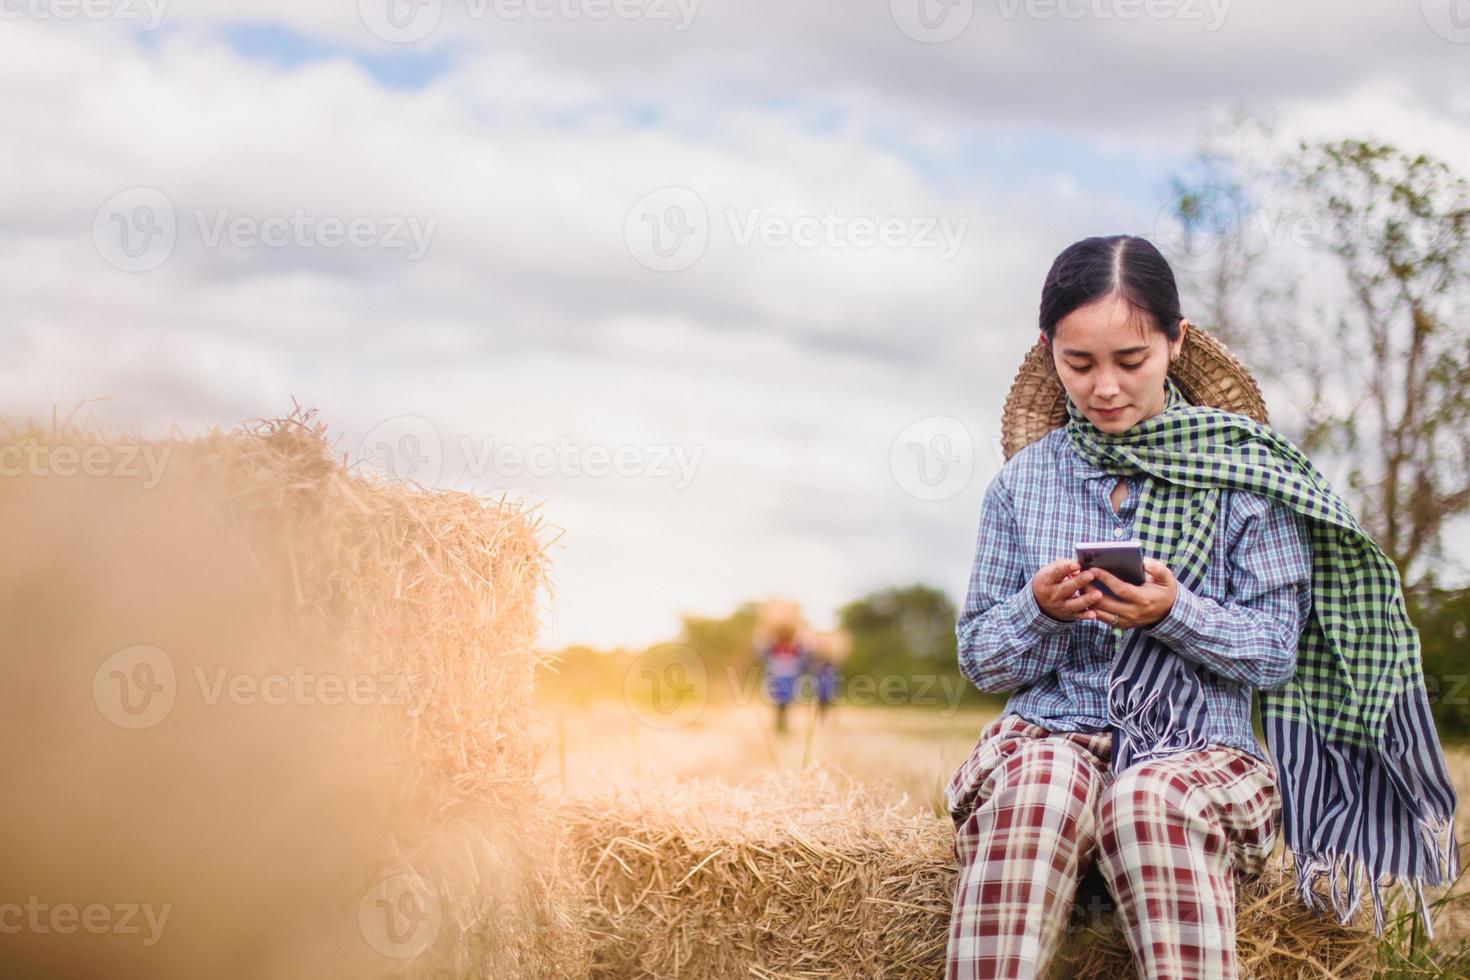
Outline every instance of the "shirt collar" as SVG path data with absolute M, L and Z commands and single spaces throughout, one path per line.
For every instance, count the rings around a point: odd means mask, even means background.
M 1063 458 L 1063 466 L 1068 468 L 1068 476 L 1073 479 L 1088 481 L 1110 478 L 1115 481 L 1118 477 L 1102 471 L 1079 455 L 1067 437 L 1064 427 L 1057 430 L 1061 435 L 1058 449 Z

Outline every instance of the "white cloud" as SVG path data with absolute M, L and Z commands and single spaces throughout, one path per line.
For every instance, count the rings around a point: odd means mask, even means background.
M 1468 129 L 1430 104 L 1394 116 L 1417 90 L 1377 82 L 1343 53 L 1318 77 L 1287 84 L 1299 68 L 1244 69 L 1241 57 L 1281 47 L 1259 12 L 1235 8 L 1217 37 L 1195 39 L 1179 25 L 988 24 L 952 47 L 915 44 L 882 18 L 805 5 L 701 6 L 694 29 L 676 37 L 648 24 L 466 25 L 450 17 L 441 38 L 465 41 L 450 71 L 418 91 L 389 90 L 347 58 L 313 63 L 287 73 L 243 57 L 201 25 L 238 16 L 238 7 L 200 1 L 169 6 L 170 30 L 147 44 L 106 25 L 7 22 L 0 45 L 0 271 L 6 327 L 0 335 L 0 412 L 43 414 L 85 396 L 118 395 L 97 412 L 120 426 L 206 425 L 289 411 L 291 397 L 319 408 L 351 451 L 383 420 L 408 414 L 431 422 L 444 442 L 445 482 L 527 494 L 567 533 L 557 551 L 555 642 L 638 643 L 669 636 L 681 609 L 718 615 L 743 598 L 781 592 L 805 598 L 820 618 L 861 590 L 923 578 L 957 592 L 964 583 L 1003 392 L 1032 341 L 1041 279 L 1056 250 L 1085 234 L 1149 230 L 1155 210 L 1116 187 L 1088 182 L 1065 157 L 1013 173 L 964 169 L 965 147 L 1038 134 L 1087 146 L 1121 169 L 1153 166 L 1190 147 L 1201 108 L 1281 85 L 1277 102 L 1303 128 L 1310 115 L 1463 148 Z M 415 217 L 438 222 L 422 260 L 385 250 L 207 247 L 194 218 L 222 210 L 257 222 L 303 209 L 318 217 Z M 691 485 L 644 477 L 459 477 L 461 439 L 474 445 L 679 446 L 702 453 Z M 830 214 L 843 218 L 968 221 L 952 259 L 923 248 L 738 246 L 730 226 L 761 217 L 788 229 Z M 906 495 L 887 468 L 890 443 L 913 420 L 940 415 L 964 419 L 975 441 L 976 473 L 958 496 L 933 504 Z M 126 274 L 107 265 L 91 237 L 96 208 L 115 193 L 138 185 L 164 190 L 177 213 L 178 245 L 158 270 Z M 623 234 L 630 206 L 666 185 L 694 189 L 711 220 L 704 256 L 682 272 L 653 272 L 638 263 Z M 352 6 L 268 3 L 251 13 L 371 50 Z M 1415 84 L 1428 79 L 1445 53 L 1434 45 Z M 640 100 L 652 100 L 656 124 L 636 121 Z M 912 158 L 873 136 L 898 133 Z M 1144 58 L 1159 35 L 1176 45 Z

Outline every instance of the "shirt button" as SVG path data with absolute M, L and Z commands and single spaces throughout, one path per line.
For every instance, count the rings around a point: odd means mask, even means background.
M 1115 537 L 1122 540 L 1126 535 L 1126 529 L 1120 527 L 1115 530 Z

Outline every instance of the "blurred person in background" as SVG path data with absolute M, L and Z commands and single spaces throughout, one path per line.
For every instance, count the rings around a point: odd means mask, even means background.
M 815 634 L 812 641 L 811 670 L 815 683 L 815 695 L 819 717 L 824 717 L 828 709 L 835 700 L 840 676 L 840 665 L 851 653 L 851 636 L 844 630 L 834 630 Z
M 796 630 L 778 629 L 763 646 L 761 651 L 765 672 L 768 695 L 776 709 L 776 732 L 781 733 L 787 732 L 787 709 L 795 699 L 800 679 L 806 673 L 810 660 L 810 652 L 799 640 Z

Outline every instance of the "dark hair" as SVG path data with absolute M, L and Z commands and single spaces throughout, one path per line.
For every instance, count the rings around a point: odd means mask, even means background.
M 1119 296 L 1135 310 L 1151 317 L 1158 328 L 1172 341 L 1179 337 L 1181 313 L 1178 289 L 1172 269 L 1155 246 L 1143 238 L 1125 235 L 1090 237 L 1070 245 L 1056 257 L 1045 279 L 1040 306 L 1040 328 L 1051 345 L 1059 321 L 1077 308 L 1114 294 Z

